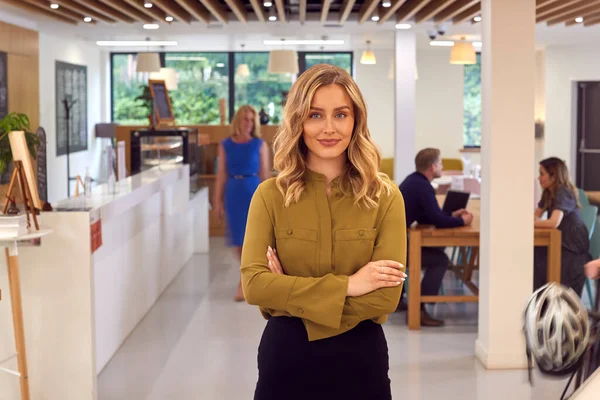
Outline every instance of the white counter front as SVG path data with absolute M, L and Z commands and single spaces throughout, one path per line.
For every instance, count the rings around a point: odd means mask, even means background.
M 91 197 L 82 196 L 53 204 L 55 211 L 41 214 L 41 227 L 53 229 L 53 233 L 43 238 L 40 246 L 20 247 L 21 283 L 31 398 L 49 400 L 96 400 L 96 377 L 195 251 L 207 250 L 208 232 L 208 192 L 205 188 L 190 198 L 189 166 L 182 165 L 175 167 L 149 170 L 120 182 L 118 193 L 108 194 L 105 186 L 95 187 Z M 15 353 L 5 261 L 0 261 L 0 288 L 5 288 L 0 305 L 0 360 Z M 0 398 L 19 398 L 18 378 L 0 373 Z M 92 253 L 91 222 L 100 220 L 102 245 Z M 16 368 L 10 361 L 5 367 Z

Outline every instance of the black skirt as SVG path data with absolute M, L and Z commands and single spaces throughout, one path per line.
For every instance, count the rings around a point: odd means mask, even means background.
M 268 321 L 258 349 L 258 365 L 259 375 L 254 400 L 337 400 L 391 400 L 390 380 L 388 376 L 389 362 L 387 344 L 382 326 L 371 321 L 364 321 L 352 330 L 335 337 L 309 342 L 306 330 L 301 319 L 289 317 L 271 317 Z

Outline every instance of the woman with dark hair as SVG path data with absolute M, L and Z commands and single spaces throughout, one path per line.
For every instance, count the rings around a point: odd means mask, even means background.
M 562 233 L 561 266 L 561 284 L 571 288 L 580 295 L 585 281 L 584 265 L 590 260 L 588 231 L 580 215 L 577 189 L 571 182 L 566 164 L 561 160 L 555 157 L 551 157 L 541 161 L 539 165 L 539 175 L 538 179 L 543 191 L 541 199 L 535 212 L 535 228 L 546 228 L 553 229 L 558 228 Z M 534 289 L 538 289 L 547 282 L 547 254 L 545 248 L 536 248 L 534 256 Z M 541 220 L 543 213 L 547 212 L 547 219 Z

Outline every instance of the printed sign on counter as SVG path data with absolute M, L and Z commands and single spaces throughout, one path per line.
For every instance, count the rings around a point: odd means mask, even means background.
M 92 254 L 99 248 L 102 246 L 102 234 L 101 217 L 100 210 L 98 209 L 90 212 L 90 230 L 91 246 L 91 250 Z

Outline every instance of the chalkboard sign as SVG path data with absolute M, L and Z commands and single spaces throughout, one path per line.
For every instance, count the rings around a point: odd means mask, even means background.
M 173 122 L 174 119 L 171 102 L 166 85 L 165 80 L 149 80 L 149 85 L 151 94 L 154 100 L 154 104 L 156 117 L 157 126 L 165 122 Z
M 7 53 L 3 52 L 0 52 L 0 119 L 4 118 L 8 113 L 8 89 L 7 58 Z
M 42 202 L 48 202 L 47 193 L 47 148 L 46 135 L 45 131 L 42 127 L 38 127 L 37 134 L 39 141 L 39 146 L 37 150 L 37 179 L 38 191 L 39 197 Z
M 55 88 L 56 98 L 55 102 L 56 122 L 56 152 L 57 156 L 83 151 L 87 151 L 88 147 L 87 112 L 87 67 L 58 61 L 55 61 Z M 72 108 L 68 112 L 65 108 L 64 103 L 65 99 Z M 68 135 L 69 141 L 67 147 L 67 137 Z M 67 112 L 70 117 L 67 119 Z

